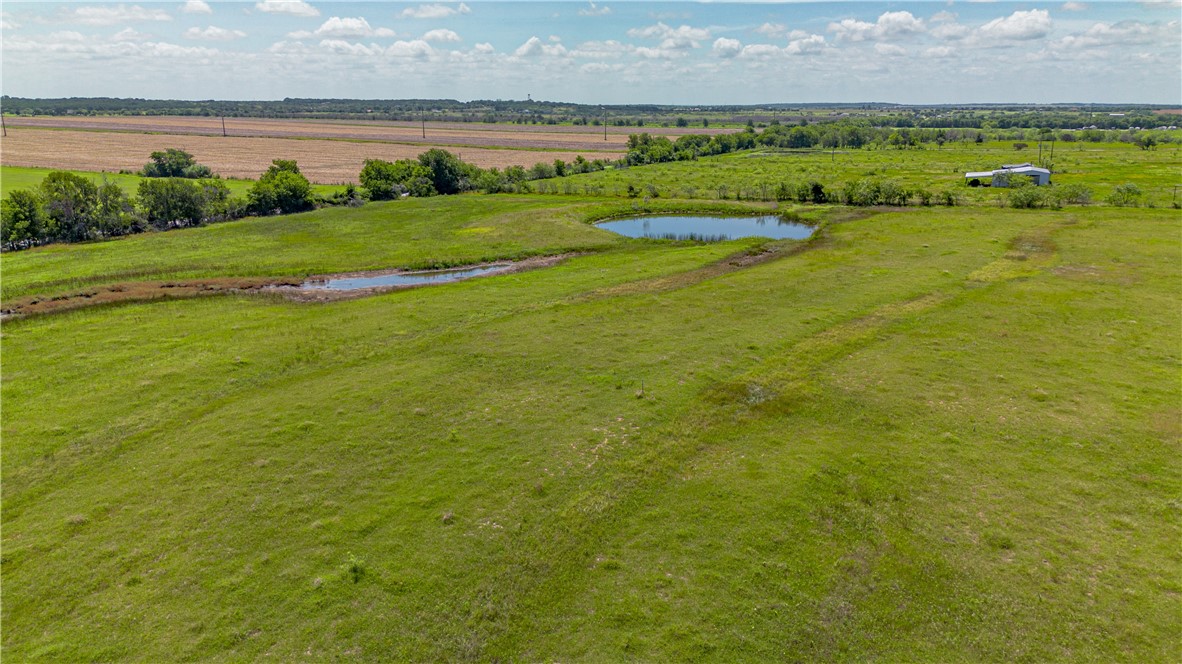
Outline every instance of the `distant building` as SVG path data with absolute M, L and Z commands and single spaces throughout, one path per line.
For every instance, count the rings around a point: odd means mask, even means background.
M 1004 165 L 1000 168 L 991 171 L 969 172 L 964 175 L 970 186 L 984 186 L 1007 187 L 1012 177 L 1027 177 L 1037 186 L 1050 184 L 1051 170 L 1033 166 L 1029 163 Z

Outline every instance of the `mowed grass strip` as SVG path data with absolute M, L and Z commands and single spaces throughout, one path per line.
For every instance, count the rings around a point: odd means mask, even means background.
M 630 243 L 548 269 L 325 305 L 224 298 L 89 310 L 5 323 L 4 369 L 5 654 L 15 659 L 232 659 L 275 658 L 765 661 L 803 659 L 1165 661 L 1179 651 L 1179 415 L 1178 214 L 1171 211 L 1088 209 L 1057 212 L 908 210 L 832 225 L 826 242 L 793 256 L 670 289 L 667 277 L 710 265 L 737 246 Z M 998 261 L 1029 263 L 1034 270 L 980 270 Z

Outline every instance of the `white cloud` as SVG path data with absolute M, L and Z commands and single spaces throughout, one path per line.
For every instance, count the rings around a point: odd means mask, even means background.
M 604 58 L 618 58 L 624 55 L 635 51 L 635 47 L 615 40 L 609 40 L 605 41 L 591 41 L 585 42 L 577 46 L 574 50 L 570 51 L 570 55 L 574 57 L 581 57 L 601 59 Z
M 741 57 L 749 59 L 763 59 L 780 56 L 783 52 L 779 47 L 769 44 L 754 44 L 743 47 Z
M 514 55 L 518 57 L 557 56 L 566 55 L 568 51 L 562 44 L 545 44 L 538 36 L 533 36 L 514 51 Z
M 634 38 L 661 39 L 660 50 L 671 50 L 693 48 L 699 48 L 699 42 L 710 38 L 710 30 L 701 28 L 694 28 L 687 25 L 682 25 L 677 28 L 673 28 L 659 21 L 657 24 L 643 28 L 636 28 L 628 30 L 627 35 Z
M 876 43 L 874 47 L 875 53 L 880 56 L 891 57 L 903 56 L 907 55 L 907 50 L 897 45 L 886 43 Z
M 298 31 L 289 33 L 288 37 L 293 39 L 322 38 L 345 38 L 394 37 L 396 32 L 387 28 L 373 28 L 364 17 L 350 18 L 343 18 L 334 16 L 327 20 L 318 28 L 314 31 Z
M 447 29 L 436 29 L 427 32 L 422 36 L 422 40 L 428 42 L 458 42 L 462 41 L 459 35 L 454 31 Z
M 473 48 L 474 52 L 482 54 L 490 54 L 495 53 L 495 48 L 489 43 L 485 42 L 476 44 Z
M 181 7 L 180 11 L 183 13 L 192 14 L 212 14 L 212 9 L 207 3 L 202 0 L 186 0 L 185 4 Z
M 82 43 L 86 41 L 85 36 L 76 31 L 60 31 L 49 34 L 49 39 L 57 42 L 66 43 Z
M 759 27 L 755 29 L 756 33 L 764 35 L 771 38 L 776 38 L 785 34 L 787 28 L 782 24 L 775 24 L 768 22 L 766 22 Z
M 190 28 L 183 33 L 184 38 L 192 40 L 221 41 L 229 41 L 246 37 L 246 33 L 240 30 L 232 29 L 226 29 L 214 26 L 210 26 L 204 29 L 200 29 L 196 27 Z
M 168 12 L 158 9 L 146 9 L 138 5 L 127 6 L 123 4 L 115 5 L 84 6 L 71 9 L 64 9 L 59 12 L 59 18 L 62 22 L 101 26 L 137 21 L 169 21 L 173 18 Z
M 400 41 L 395 42 L 388 47 L 385 52 L 387 56 L 399 58 L 426 58 L 434 53 L 434 49 L 426 42 L 422 40 Z
M 373 58 L 425 59 L 437 53 L 428 43 L 422 40 L 397 41 L 387 47 L 383 47 L 377 44 L 367 44 L 352 42 L 342 39 L 324 39 L 319 42 L 318 47 L 323 51 L 336 55 Z M 271 47 L 271 52 L 284 53 L 292 52 L 292 45 L 287 42 L 282 42 Z
M 606 6 L 597 6 L 595 2 L 589 2 L 589 7 L 581 9 L 577 12 L 581 16 L 603 16 L 611 14 L 611 9 Z
M 1061 7 L 1064 11 L 1083 11 L 1087 9 L 1088 5 L 1082 2 L 1069 1 L 1064 3 Z
M 921 32 L 925 29 L 922 20 L 917 18 L 907 11 L 887 12 L 880 15 L 875 23 L 871 23 L 852 19 L 844 19 L 839 22 L 832 22 L 828 25 L 828 29 L 836 34 L 837 39 L 856 42 L 866 41 L 889 40 Z
M 404 9 L 399 16 L 405 18 L 428 19 L 435 19 L 444 18 L 458 14 L 468 14 L 471 10 L 466 4 L 461 2 L 458 6 L 453 6 L 441 4 L 422 4 L 417 7 Z
M 966 38 L 972 33 L 972 28 L 958 23 L 953 21 L 939 23 L 930 29 L 930 33 L 933 37 L 946 40 L 958 40 Z
M 641 57 L 650 60 L 658 60 L 673 59 L 679 54 L 678 51 L 659 48 L 647 47 L 637 47 L 631 52 Z
M 619 64 L 597 63 L 589 63 L 580 67 L 580 72 L 588 74 L 604 74 L 624 71 L 624 65 Z
M 824 49 L 826 45 L 826 40 L 822 35 L 813 34 L 792 40 L 784 50 L 787 55 L 801 55 L 818 52 Z
M 303 17 L 313 17 L 321 15 L 319 10 L 302 0 L 261 0 L 254 5 L 256 9 L 265 13 L 285 14 Z
M 742 51 L 742 44 L 739 40 L 719 37 L 713 44 L 712 51 L 720 57 L 729 58 L 739 55 Z
M 1044 37 L 1049 33 L 1052 24 L 1048 10 L 1015 11 L 1008 17 L 994 19 L 977 29 L 977 36 L 987 41 L 996 39 L 1009 40 L 1029 40 Z
M 1064 37 L 1056 42 L 1056 46 L 1068 48 L 1091 48 L 1111 46 L 1121 46 L 1161 44 L 1172 44 L 1176 51 L 1179 41 L 1179 23 L 1175 21 L 1166 24 L 1156 23 L 1148 24 L 1136 21 L 1123 21 L 1115 24 L 1097 23 L 1084 32 Z
M 145 41 L 151 38 L 151 36 L 147 34 L 139 32 L 132 28 L 128 27 L 118 32 L 111 37 L 111 41 Z
M 953 47 L 947 46 L 940 46 L 926 49 L 923 53 L 924 57 L 940 59 L 953 57 L 956 53 L 956 51 Z

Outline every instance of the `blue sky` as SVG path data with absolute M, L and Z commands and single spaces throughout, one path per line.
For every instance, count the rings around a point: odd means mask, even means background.
M 482 1 L 413 3 L 264 0 L 231 3 L 183 0 L 176 2 L 4 2 L 0 48 L 3 93 L 17 97 L 97 96 L 197 99 L 278 99 L 282 97 L 524 99 L 610 103 L 728 104 L 883 101 L 904 103 L 1049 102 L 1182 103 L 1182 5 L 1178 2 L 792 2 L 788 3 L 525 2 Z

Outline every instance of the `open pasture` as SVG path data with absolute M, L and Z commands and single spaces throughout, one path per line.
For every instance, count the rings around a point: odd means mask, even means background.
M 683 198 L 741 198 L 772 199 L 781 182 L 797 183 L 812 180 L 820 182 L 828 192 L 838 191 L 848 183 L 865 177 L 896 181 L 908 188 L 956 192 L 965 203 L 996 204 L 1006 198 L 1006 189 L 967 187 L 964 172 L 996 169 L 1004 164 L 1038 161 L 1038 144 L 1016 151 L 1011 141 L 979 144 L 958 142 L 918 149 L 803 150 L 793 151 L 760 149 L 692 161 L 668 163 L 590 173 L 547 182 L 559 191 L 601 191 L 606 195 L 625 196 L 631 184 L 640 196 L 649 195 L 648 185 L 653 185 L 661 196 Z M 1052 182 L 1056 184 L 1081 184 L 1091 188 L 1095 201 L 1101 201 L 1117 184 L 1134 183 L 1146 194 L 1143 202 L 1166 208 L 1182 200 L 1182 191 L 1175 197 L 1182 180 L 1182 145 L 1170 144 L 1149 151 L 1124 143 L 1059 142 L 1055 144 Z M 1044 144 L 1043 156 L 1050 158 L 1049 144 Z
M 442 147 L 483 168 L 517 166 L 529 167 L 539 162 L 551 163 L 558 158 L 569 162 L 582 155 L 589 159 L 617 159 L 624 151 L 593 152 L 539 149 L 501 149 L 420 143 L 398 143 L 375 140 L 298 138 L 225 137 L 208 135 L 141 133 L 28 128 L 11 128 L 2 142 L 1 160 L 4 165 L 90 171 L 140 170 L 151 152 L 174 147 L 183 149 L 224 177 L 256 179 L 277 158 L 297 160 L 302 172 L 313 182 L 324 184 L 355 183 L 365 160 L 372 158 L 389 160 L 412 159 L 432 147 Z
M 313 304 L 234 296 L 86 309 L 4 322 L 3 432 L 4 656 L 15 661 L 322 659 L 448 661 L 646 660 L 1169 661 L 1182 649 L 1178 571 L 1180 452 L 1178 211 L 1095 207 L 1065 210 L 913 209 L 835 219 L 808 249 L 722 272 L 713 267 L 751 242 L 689 245 L 612 238 L 597 251 L 545 269 L 335 303 Z M 297 264 L 360 268 L 372 261 L 464 261 L 490 252 L 498 237 L 521 235 L 549 251 L 605 236 L 578 223 L 602 203 L 541 197 L 458 196 L 264 219 L 5 255 L 20 290 L 70 274 L 134 280 L 133 256 L 159 254 L 216 270 L 251 272 L 268 253 Z

